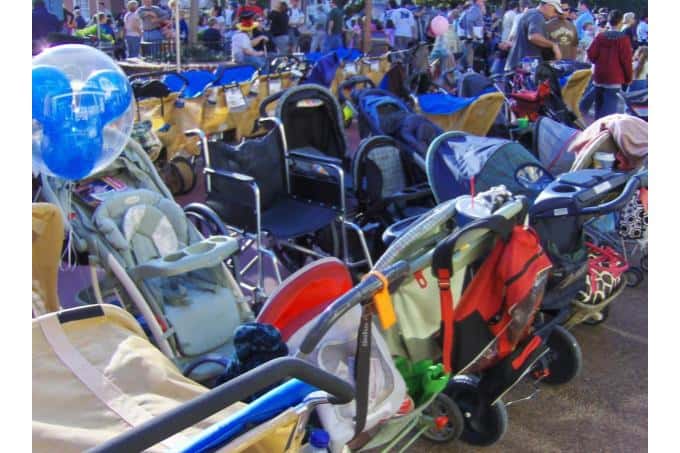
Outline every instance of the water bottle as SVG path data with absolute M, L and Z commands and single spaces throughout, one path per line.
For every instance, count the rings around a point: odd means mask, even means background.
M 303 448 L 301 453 L 327 453 L 330 441 L 330 437 L 328 433 L 324 430 L 320 429 L 314 429 L 311 433 L 309 443 Z

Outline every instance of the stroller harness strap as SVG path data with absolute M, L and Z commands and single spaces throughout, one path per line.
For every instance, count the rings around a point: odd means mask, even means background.
M 114 412 L 126 423 L 132 427 L 137 426 L 153 418 L 151 414 L 139 406 L 114 383 L 87 360 L 72 344 L 63 330 L 58 317 L 50 316 L 38 319 L 41 329 L 46 339 L 65 366 L 107 407 Z M 176 448 L 187 441 L 183 436 L 178 434 L 163 441 L 163 445 L 169 448 Z

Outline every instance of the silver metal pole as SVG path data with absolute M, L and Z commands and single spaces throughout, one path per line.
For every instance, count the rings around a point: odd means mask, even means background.
M 180 1 L 176 0 L 175 5 L 175 12 L 174 10 L 175 18 L 175 33 L 176 55 L 176 70 L 178 73 L 181 72 L 181 63 L 180 48 L 181 44 L 180 37 L 180 23 L 179 10 L 180 12 L 179 5 Z
M 97 29 L 97 36 L 98 42 L 97 44 L 98 48 L 101 48 L 101 30 L 99 20 L 99 12 L 100 14 L 99 6 L 99 2 L 97 2 L 96 5 L 96 9 L 95 22 Z

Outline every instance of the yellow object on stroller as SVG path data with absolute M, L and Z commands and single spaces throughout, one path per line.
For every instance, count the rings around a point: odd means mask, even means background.
M 429 120 L 435 123 L 445 131 L 461 131 L 480 136 L 486 136 L 497 117 L 504 103 L 504 96 L 498 92 L 494 92 L 481 95 L 475 99 L 465 98 L 457 98 L 447 93 L 434 93 L 417 96 L 417 112 L 422 114 Z

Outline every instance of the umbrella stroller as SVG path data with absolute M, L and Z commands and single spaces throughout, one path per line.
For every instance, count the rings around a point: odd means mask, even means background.
M 480 138 L 461 133 L 451 132 L 442 135 L 432 143 L 427 158 L 428 179 L 438 202 L 503 184 L 512 193 L 528 196 L 531 206 L 528 214 L 555 266 L 542 308 L 569 316 L 569 325 L 593 318 L 621 293 L 624 285 L 613 285 L 605 291 L 606 297 L 576 306 L 571 303 L 585 286 L 588 269 L 588 249 L 584 241 L 583 224 L 587 219 L 607 214 L 621 208 L 630 200 L 642 181 L 633 173 L 621 173 L 608 170 L 589 170 L 566 174 L 554 179 L 537 159 L 520 145 L 506 140 Z M 622 256 L 611 258 L 612 267 L 619 276 L 626 270 L 624 265 L 616 264 L 624 261 Z

